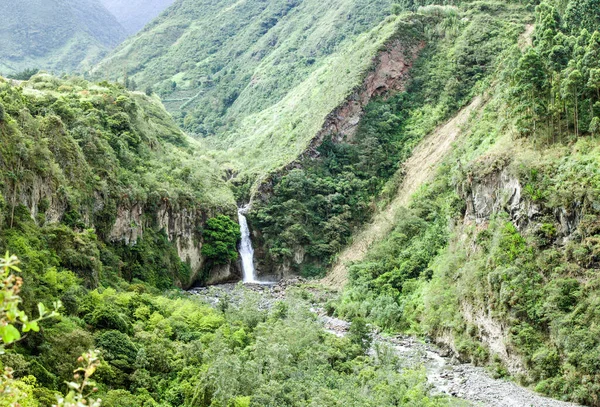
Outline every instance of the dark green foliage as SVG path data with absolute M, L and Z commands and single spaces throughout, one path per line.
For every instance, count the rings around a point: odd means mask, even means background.
M 534 36 L 534 47 L 526 51 L 519 61 L 513 75 L 513 98 L 521 103 L 514 105 L 517 116 L 517 128 L 522 135 L 538 137 L 542 134 L 546 139 L 554 141 L 572 130 L 577 138 L 581 134 L 597 134 L 600 129 L 600 85 L 598 73 L 600 68 L 600 33 L 597 29 L 600 16 L 598 1 L 575 0 L 569 2 L 563 20 L 554 2 L 542 2 L 537 8 L 537 23 Z
M 97 329 L 101 329 L 116 330 L 122 332 L 129 332 L 131 328 L 127 319 L 124 315 L 119 312 L 118 308 L 108 304 L 102 305 L 95 308 L 91 314 L 89 314 L 88 322 Z
M 17 80 L 21 80 L 25 81 L 30 79 L 39 72 L 39 69 L 30 68 L 7 76 L 9 77 L 9 78 Z
M 136 346 L 131 340 L 127 334 L 117 330 L 108 330 L 110 331 L 105 331 L 96 336 L 95 341 L 95 345 L 102 351 L 102 355 L 104 359 L 114 366 L 125 372 L 132 372 L 135 367 L 136 358 L 138 354 L 138 350 Z
M 580 29 L 584 28 L 591 32 L 597 30 L 600 25 L 600 2 L 597 0 L 570 0 L 566 8 L 565 15 L 565 21 L 567 28 L 577 34 Z
M 226 215 L 221 215 L 207 220 L 206 225 L 203 231 L 204 244 L 202 248 L 202 253 L 206 258 L 211 260 L 215 264 L 226 264 L 232 260 L 236 260 L 238 256 L 237 249 L 237 243 L 241 237 L 239 225 Z

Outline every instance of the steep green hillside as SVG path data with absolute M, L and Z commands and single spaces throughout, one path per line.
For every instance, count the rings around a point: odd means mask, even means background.
M 135 34 L 174 2 L 174 0 L 100 0 L 103 5 L 116 17 L 119 22 L 125 29 L 129 35 Z
M 168 109 L 181 119 L 187 129 L 203 135 L 211 135 L 251 113 L 259 112 L 281 100 L 288 92 L 321 66 L 323 59 L 337 50 L 337 46 L 345 39 L 350 39 L 378 24 L 389 11 L 391 0 L 336 0 L 330 3 L 311 0 L 242 1 L 230 0 L 216 2 L 204 0 L 178 0 L 169 11 L 153 22 L 145 32 L 125 42 L 93 71 L 100 75 L 120 80 L 125 72 L 143 89 L 151 85 L 163 98 Z
M 0 85 L 0 104 L 2 111 L 0 122 L 0 189 L 2 216 L 0 220 L 0 249 L 18 253 L 27 268 L 42 274 L 49 267 L 64 267 L 76 272 L 91 288 L 119 276 L 128 280 L 140 279 L 164 288 L 176 283 L 188 287 L 213 265 L 229 259 L 202 257 L 203 228 L 207 219 L 220 213 L 235 214 L 233 196 L 222 180 L 220 172 L 211 159 L 204 155 L 202 146 L 182 133 L 157 100 L 140 93 L 129 93 L 118 86 L 106 84 L 95 85 L 77 78 L 62 80 L 41 73 L 18 87 L 3 80 Z
M 421 139 L 453 114 L 483 88 L 498 62 L 497 55 L 517 43 L 519 33 L 523 31 L 530 15 L 525 8 L 519 5 L 473 2 L 459 8 L 431 6 L 408 16 L 414 27 L 427 27 L 412 34 L 427 44 L 413 65 L 406 88 L 390 97 L 376 98 L 368 104 L 355 135 L 347 137 L 334 130 L 318 148 L 318 154 L 304 158 L 295 169 L 279 174 L 273 178 L 272 197 L 256 201 L 251 218 L 252 224 L 261 234 L 260 245 L 264 270 L 277 270 L 277 274 L 300 272 L 308 276 L 322 274 L 348 242 L 358 227 L 370 218 L 377 201 L 381 204 L 392 196 L 402 179 L 401 166 Z M 409 44 L 405 31 L 399 38 L 400 43 Z
M 93 70 L 96 74 L 113 79 L 122 79 L 125 71 L 141 90 L 151 87 L 162 96 L 166 106 L 189 131 L 207 136 L 218 135 L 214 139 L 220 149 L 235 145 L 234 166 L 245 170 L 261 167 L 275 168 L 290 161 L 305 147 L 320 125 L 320 121 L 336 107 L 362 79 L 359 74 L 366 68 L 376 49 L 395 30 L 390 22 L 357 41 L 352 41 L 360 34 L 379 24 L 389 12 L 391 0 L 337 0 L 333 2 L 305 1 L 225 1 L 217 3 L 197 0 L 180 0 L 141 34 L 127 41 Z M 271 156 L 264 156 L 267 142 L 273 148 Z M 314 109 L 300 113 L 292 113 L 297 109 Z M 223 133 L 229 134 L 223 142 Z
M 476 110 L 435 178 L 414 196 L 409 206 L 397 209 L 393 231 L 371 249 L 365 259 L 350 266 L 350 286 L 336 306 L 339 315 L 367 317 L 384 328 L 431 335 L 464 360 L 491 365 L 498 376 L 511 375 L 544 394 L 593 406 L 600 406 L 599 393 L 598 289 L 599 187 L 597 179 L 600 168 L 598 144 L 600 105 L 596 72 L 600 67 L 600 33 L 587 30 L 600 13 L 589 1 L 545 2 L 537 6 L 533 46 L 514 47 L 498 55 L 497 71 L 484 88 L 484 106 Z
M 110 12 L 104 8 L 98 0 L 9 0 L 3 3 L 3 9 L 0 15 L 0 74 L 8 74 L 28 69 L 45 69 L 54 71 L 59 73 L 86 69 L 96 62 L 109 50 L 114 47 L 125 38 L 125 31 Z

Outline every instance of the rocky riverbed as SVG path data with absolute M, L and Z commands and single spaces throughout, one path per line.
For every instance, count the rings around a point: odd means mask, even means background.
M 373 332 L 371 353 L 375 354 L 376 346 L 388 346 L 401 360 L 406 369 L 425 367 L 433 393 L 446 394 L 466 401 L 473 406 L 490 407 L 577 407 L 578 405 L 542 397 L 530 389 L 522 387 L 511 381 L 495 378 L 484 368 L 462 363 L 433 344 L 425 342 L 413 336 L 399 335 L 390 336 L 377 332 Z M 284 299 L 288 290 L 305 282 L 300 279 L 281 281 L 276 284 L 246 284 L 242 288 L 241 284 L 228 284 L 206 288 L 194 288 L 188 292 L 201 297 L 215 307 L 223 300 L 236 303 L 249 291 L 262 294 L 257 306 L 264 309 L 268 308 L 276 301 Z M 325 311 L 315 303 L 311 309 L 322 322 L 325 330 L 337 336 L 343 336 L 347 334 L 350 326 L 349 322 L 326 315 Z M 308 289 L 313 294 L 319 294 L 319 289 Z

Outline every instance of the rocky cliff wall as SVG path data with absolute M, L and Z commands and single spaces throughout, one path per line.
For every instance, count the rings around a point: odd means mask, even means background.
M 469 178 L 466 184 L 458 188 L 458 192 L 465 202 L 465 212 L 462 226 L 458 225 L 457 235 L 462 239 L 469 239 L 466 230 L 474 226 L 479 230 L 486 228 L 495 215 L 503 213 L 508 214 L 508 219 L 519 231 L 522 235 L 534 234 L 539 231 L 543 223 L 552 222 L 556 227 L 556 233 L 549 244 L 553 245 L 559 250 L 563 250 L 566 243 L 574 238 L 582 218 L 582 204 L 576 202 L 570 207 L 551 208 L 531 200 L 525 192 L 524 184 L 507 166 L 493 171 L 483 177 L 475 179 Z M 486 346 L 492 354 L 500 358 L 511 375 L 526 375 L 528 370 L 524 361 L 513 349 L 510 343 L 510 323 L 498 318 L 496 313 L 486 301 L 476 304 L 465 298 L 460 300 L 459 311 L 466 324 L 477 328 L 477 340 Z M 438 332 L 435 338 L 436 342 L 450 350 L 458 357 L 462 356 L 452 332 Z M 466 246 L 475 248 L 478 244 L 474 241 Z
M 202 239 L 198 232 L 212 214 L 198 208 L 186 207 L 176 209 L 167 202 L 163 202 L 157 210 L 149 210 L 143 202 L 125 202 L 117 205 L 114 215 L 114 220 L 105 238 L 108 243 L 122 243 L 133 247 L 142 237 L 146 229 L 151 228 L 164 232 L 175 247 L 181 260 L 190 266 L 191 274 L 188 281 L 177 281 L 176 283 L 183 288 L 189 288 L 197 281 L 205 266 L 205 259 L 202 255 Z M 27 207 L 33 220 L 39 223 L 49 224 L 61 222 L 68 208 L 65 200 L 51 180 L 38 177 L 26 182 L 18 183 L 16 195 L 11 188 L 5 193 L 5 198 L 12 207 L 13 198 L 16 204 L 21 204 Z M 236 261 L 230 264 L 217 266 L 208 271 L 207 283 L 214 284 L 239 280 L 241 276 L 241 267 Z M 85 224 L 93 226 L 93 215 L 105 209 L 105 201 L 101 194 L 96 192 L 91 206 L 80 210 L 80 214 Z

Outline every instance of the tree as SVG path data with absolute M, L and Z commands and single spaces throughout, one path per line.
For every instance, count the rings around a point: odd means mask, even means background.
M 564 17 L 567 27 L 573 32 L 577 32 L 581 29 L 584 28 L 590 31 L 593 31 L 600 27 L 600 0 L 570 0 L 565 11 Z
M 581 92 L 583 84 L 583 76 L 579 70 L 573 69 L 568 75 L 562 84 L 562 88 L 561 90 L 563 98 L 568 99 L 572 99 L 574 106 L 574 119 L 576 136 L 579 137 L 579 99 Z
M 0 123 L 3 123 L 5 120 L 5 111 L 4 107 L 0 102 Z
M 348 333 L 350 341 L 354 344 L 358 345 L 363 351 L 367 351 L 371 344 L 371 332 L 364 318 L 356 317 L 351 322 Z
M 204 229 L 203 235 L 204 239 L 204 243 L 202 247 L 202 254 L 209 259 L 215 264 L 227 264 L 229 261 L 237 259 L 238 255 L 237 250 L 237 243 L 241 237 L 239 225 L 224 214 L 208 220 Z
M 536 7 L 536 23 L 534 39 L 534 46 L 541 51 L 544 56 L 548 55 L 554 45 L 554 40 L 558 32 L 560 25 L 560 17 L 556 9 L 546 2 L 544 2 Z
M 32 69 L 26 69 L 20 72 L 7 76 L 11 79 L 28 81 L 26 80 L 28 80 L 39 72 L 39 69 L 35 69 L 31 68 Z
M 536 133 L 536 126 L 539 119 L 546 116 L 547 110 L 545 102 L 550 94 L 548 84 L 548 76 L 545 65 L 541 57 L 535 49 L 530 49 L 520 58 L 514 77 L 516 96 L 521 99 L 521 105 L 526 112 L 526 121 L 532 120 L 533 127 L 530 131 L 527 127 L 522 126 L 524 132 Z
M 599 68 L 595 68 L 590 70 L 589 80 L 588 81 L 587 86 L 592 90 L 596 92 L 597 100 L 600 101 L 600 70 Z

